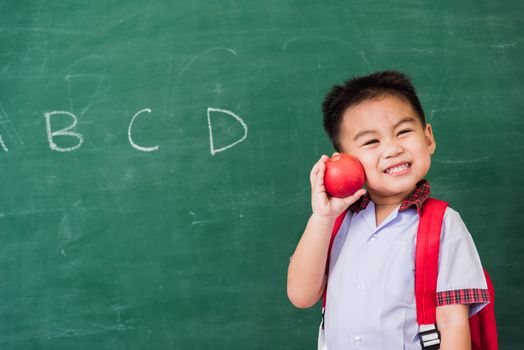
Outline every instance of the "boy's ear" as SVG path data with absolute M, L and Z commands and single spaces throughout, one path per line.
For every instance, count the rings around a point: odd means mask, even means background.
M 433 155 L 436 149 L 436 145 L 435 138 L 434 139 L 432 128 L 430 124 L 426 124 L 426 126 L 424 132 L 426 141 L 430 155 Z

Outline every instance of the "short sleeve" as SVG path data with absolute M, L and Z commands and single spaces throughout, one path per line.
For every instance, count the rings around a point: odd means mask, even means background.
M 467 229 L 459 214 L 454 210 L 448 207 L 445 212 L 442 227 L 439 255 L 439 268 L 437 284 L 437 306 L 453 304 L 470 304 L 470 316 L 474 315 L 489 303 L 489 295 L 486 281 L 480 259 L 471 235 Z

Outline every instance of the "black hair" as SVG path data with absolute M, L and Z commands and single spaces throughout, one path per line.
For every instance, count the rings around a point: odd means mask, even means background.
M 408 102 L 416 113 L 424 127 L 426 124 L 424 111 L 414 88 L 409 78 L 406 74 L 397 71 L 387 70 L 373 73 L 369 75 L 358 77 L 353 77 L 342 84 L 333 86 L 324 99 L 322 106 L 324 128 L 334 147 L 337 151 L 341 151 L 340 142 L 340 127 L 344 112 L 350 107 L 355 106 L 365 101 L 376 99 L 390 95 L 400 98 Z

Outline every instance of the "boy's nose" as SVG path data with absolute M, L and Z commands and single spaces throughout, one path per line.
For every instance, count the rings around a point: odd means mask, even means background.
M 390 158 L 395 157 L 399 155 L 404 151 L 402 146 L 397 142 L 394 139 L 386 144 L 384 155 L 385 158 Z

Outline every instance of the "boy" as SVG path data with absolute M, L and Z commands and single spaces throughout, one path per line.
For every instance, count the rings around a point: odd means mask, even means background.
M 324 189 L 323 179 L 327 157 L 323 155 L 311 170 L 312 214 L 289 265 L 287 286 L 289 298 L 294 305 L 301 308 L 312 307 L 322 296 L 328 279 L 327 299 L 324 328 L 328 350 L 361 348 L 366 349 L 420 349 L 414 291 L 414 273 L 416 238 L 420 208 L 429 195 L 429 182 L 424 179 L 430 167 L 431 157 L 436 147 L 431 125 L 426 123 L 422 107 L 411 83 L 406 75 L 393 71 L 384 71 L 348 80 L 344 85 L 333 87 L 323 102 L 324 127 L 336 150 L 356 156 L 363 165 L 366 175 L 366 190 L 361 189 L 351 196 L 344 198 L 329 197 Z M 490 301 L 479 257 L 470 234 L 456 211 L 448 207 L 444 215 L 440 245 L 436 319 L 441 335 L 441 350 L 470 349 L 470 341 L 468 317 L 477 312 Z M 329 243 L 335 219 L 348 207 L 350 208 L 333 243 L 327 278 L 325 269 Z

